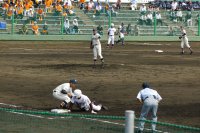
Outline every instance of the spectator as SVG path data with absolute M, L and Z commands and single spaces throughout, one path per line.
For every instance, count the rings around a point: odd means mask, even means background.
M 131 10 L 137 10 L 137 0 L 131 0 L 131 5 L 130 6 Z
M 41 21 L 43 20 L 44 14 L 43 9 L 39 6 L 38 10 L 37 11 L 40 22 Z
M 73 22 L 73 31 L 74 33 L 78 33 L 78 23 L 77 19 L 74 19 Z
M 39 35 L 39 28 L 36 21 L 35 21 L 33 25 L 32 26 L 32 30 L 34 35 Z
M 147 19 L 146 15 L 141 15 L 141 16 L 138 21 L 139 25 L 147 24 Z
M 16 14 L 15 18 L 18 19 L 22 19 L 24 15 L 23 14 L 23 9 L 22 5 L 18 4 L 16 8 Z
M 132 32 L 131 27 L 131 23 L 129 23 L 126 29 L 126 31 L 127 35 L 131 34 L 131 30 Z
M 52 12 L 52 6 L 53 8 L 52 4 L 53 4 L 52 0 L 45 0 L 44 4 L 45 2 L 45 13 L 50 12 Z
M 28 28 L 25 22 L 20 30 L 19 28 L 19 34 L 24 34 L 22 35 L 28 34 Z
M 183 18 L 182 20 L 183 15 L 181 10 L 180 7 L 176 13 L 177 19 L 178 22 L 182 22 Z
M 95 16 L 99 16 L 102 10 L 102 7 L 100 3 L 98 2 L 95 8 Z
M 142 6 L 140 8 L 140 13 L 143 15 L 145 15 L 147 10 L 146 6 L 144 5 L 146 4 L 142 4 Z
M 148 25 L 152 25 L 153 21 L 153 16 L 151 12 L 150 11 L 147 15 L 146 24 Z
M 139 35 L 139 26 L 137 25 L 135 25 L 134 30 L 134 35 L 137 36 Z
M 7 1 L 4 1 L 3 6 L 3 11 L 2 15 L 4 16 L 4 21 L 6 19 L 8 10 L 9 9 L 9 5 Z
M 93 1 L 94 0 L 90 0 L 87 5 L 87 10 L 90 11 L 93 9 L 94 9 L 95 5 Z
M 55 6 L 55 16 L 59 16 L 62 11 L 63 10 L 62 5 L 57 2 Z
M 24 5 L 24 16 L 29 16 L 30 11 L 32 7 L 30 3 L 27 1 L 26 1 Z
M 85 8 L 85 4 L 83 3 L 82 2 L 79 6 L 80 10 L 83 10 Z
M 160 12 L 157 12 L 155 16 L 157 21 L 157 26 L 159 22 L 160 23 L 162 27 L 163 24 L 162 19 Z
M 187 12 L 186 17 L 185 15 L 185 20 L 187 24 L 187 26 L 192 26 L 192 16 L 191 12 Z
M 172 10 L 170 13 L 170 20 L 174 22 L 177 22 L 177 19 L 176 12 Z
M 177 4 L 176 0 L 173 0 L 172 4 L 171 5 L 172 11 L 176 11 L 178 6 L 178 2 Z
M 48 35 L 48 26 L 46 22 L 45 21 L 41 34 L 44 35 Z
M 64 30 L 66 34 L 70 34 L 71 33 L 70 28 L 70 24 L 68 19 L 66 19 L 64 23 Z
M 117 0 L 116 5 L 115 3 L 116 9 L 120 10 L 121 8 L 121 0 Z
M 99 24 L 97 28 L 97 33 L 101 35 L 103 35 L 103 27 Z
M 168 36 L 174 36 L 174 30 L 172 26 L 170 26 L 168 32 Z

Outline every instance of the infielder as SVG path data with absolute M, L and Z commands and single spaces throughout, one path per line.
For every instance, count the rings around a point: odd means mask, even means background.
M 101 37 L 99 33 L 97 33 L 97 32 L 94 28 L 93 30 L 93 34 L 92 35 L 90 47 L 93 51 L 93 56 L 94 64 L 94 68 L 96 66 L 97 56 L 99 56 L 101 60 L 102 66 L 103 68 L 104 66 L 104 59 L 102 55 L 102 50 L 100 40 Z
M 71 99 L 73 95 L 73 94 L 72 90 L 76 88 L 77 80 L 73 79 L 72 79 L 68 82 L 70 83 L 64 83 L 56 87 L 53 91 L 53 97 L 59 100 L 62 100 L 63 101 L 60 105 L 61 108 L 67 108 L 67 106 Z
M 182 35 L 178 37 L 180 38 L 178 39 L 181 39 L 181 51 L 182 49 L 181 54 L 184 54 L 184 46 L 185 46 L 190 50 L 190 54 L 194 53 L 193 52 L 189 44 L 187 35 L 186 34 L 186 30 L 182 27 L 184 26 L 180 26 L 180 28 Z
M 91 111 L 91 113 L 95 114 L 102 109 L 108 110 L 108 108 L 107 107 L 100 104 L 99 105 L 95 105 L 93 101 L 92 103 L 89 98 L 85 95 L 81 93 L 83 92 L 79 89 L 75 89 L 77 90 L 74 90 L 74 96 L 73 96 L 69 105 L 69 109 L 70 111 L 72 110 L 72 106 L 75 105 L 79 108 L 84 111 Z
M 140 117 L 141 122 L 140 120 L 138 128 L 138 133 L 140 133 L 144 130 L 144 126 L 145 122 L 141 120 L 146 120 L 147 117 L 149 112 L 153 113 L 151 114 L 152 120 L 153 122 L 157 122 L 157 114 L 158 104 L 162 99 L 161 97 L 156 90 L 151 89 L 148 84 L 149 83 L 143 83 L 142 86 L 143 89 L 139 91 L 138 96 L 137 94 L 137 99 L 143 104 Z M 156 124 L 154 123 L 152 123 L 152 131 L 154 132 L 156 129 Z
M 108 47 L 112 48 L 114 45 L 114 41 L 115 37 L 114 37 L 116 30 L 114 27 L 114 25 L 115 24 L 111 23 L 111 26 L 108 30 L 108 41 L 107 48 L 110 48 Z M 110 47 L 110 42 L 112 44 Z
M 117 42 L 116 40 L 116 44 L 120 42 L 122 43 L 122 46 L 124 46 L 124 30 L 121 25 L 120 25 L 118 29 L 119 38 Z

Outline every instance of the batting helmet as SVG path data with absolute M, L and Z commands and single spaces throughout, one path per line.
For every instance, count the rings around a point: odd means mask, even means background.
M 111 27 L 114 27 L 114 23 L 111 23 Z
M 76 89 L 75 91 L 74 89 L 74 96 L 77 96 L 75 97 L 80 98 L 82 94 L 82 91 L 80 89 Z

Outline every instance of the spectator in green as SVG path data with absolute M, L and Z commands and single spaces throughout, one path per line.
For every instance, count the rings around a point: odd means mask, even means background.
M 175 11 L 171 11 L 170 14 L 170 20 L 174 22 L 177 22 L 176 12 Z
M 160 22 L 161 26 L 163 25 L 162 18 L 160 12 L 157 12 L 155 15 L 157 23 L 157 26 Z
M 43 26 L 43 28 L 41 34 L 44 35 L 48 35 L 48 26 L 46 22 L 45 22 Z
M 131 34 L 131 24 L 130 22 L 126 28 L 126 31 L 127 35 Z
M 182 20 L 183 15 L 181 9 L 178 9 L 177 13 L 176 11 L 177 20 L 178 22 L 182 22 L 183 18 Z
M 137 36 L 139 35 L 139 26 L 137 25 L 135 25 L 134 30 L 134 35 Z
M 170 26 L 168 32 L 168 36 L 174 36 L 174 30 L 172 26 Z
M 97 28 L 97 33 L 101 35 L 103 35 L 103 27 L 99 24 Z
M 20 30 L 19 28 L 19 34 L 24 34 L 22 35 L 28 34 L 28 28 L 25 22 Z
M 187 26 L 192 26 L 192 16 L 191 12 L 187 12 L 186 16 L 185 17 L 185 21 L 187 24 Z

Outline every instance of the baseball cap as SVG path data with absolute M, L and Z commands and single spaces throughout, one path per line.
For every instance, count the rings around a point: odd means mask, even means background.
M 77 84 L 77 80 L 75 79 L 70 79 L 69 83 L 76 84 Z

